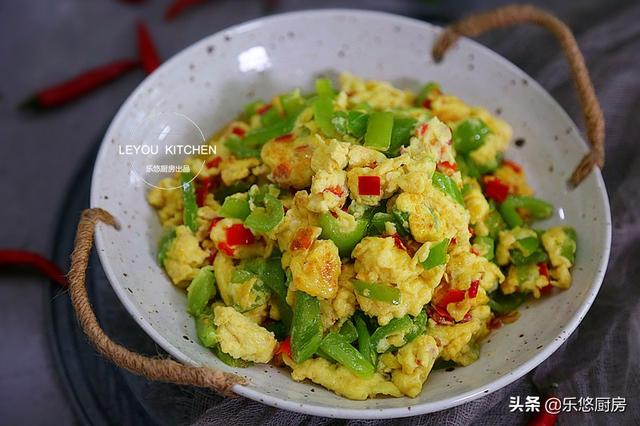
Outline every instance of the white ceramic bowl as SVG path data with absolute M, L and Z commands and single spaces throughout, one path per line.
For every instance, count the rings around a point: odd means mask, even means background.
M 321 10 L 271 16 L 228 29 L 201 40 L 172 58 L 143 82 L 122 106 L 104 137 L 92 180 L 91 206 L 106 208 L 122 225 L 121 232 L 100 224 L 95 235 L 101 262 L 118 297 L 140 326 L 163 348 L 181 362 L 221 368 L 248 377 L 250 384 L 233 389 L 239 394 L 273 406 L 314 415 L 347 418 L 385 418 L 409 416 L 445 409 L 480 397 L 509 384 L 549 357 L 572 333 L 586 313 L 599 290 L 608 261 L 611 235 L 610 214 L 606 190 L 599 170 L 594 172 L 575 190 L 569 192 L 564 182 L 587 148 L 576 127 L 561 107 L 532 79 L 508 61 L 473 41 L 461 40 L 440 65 L 432 62 L 429 51 L 440 29 L 427 23 L 388 14 L 349 10 Z M 520 320 L 493 333 L 483 345 L 480 359 L 473 365 L 450 372 L 434 371 L 418 397 L 349 401 L 312 384 L 293 382 L 288 374 L 270 366 L 260 365 L 242 370 L 230 369 L 197 342 L 193 321 L 186 313 L 184 293 L 173 287 L 154 260 L 160 229 L 155 213 L 144 200 L 148 188 L 118 152 L 120 145 L 136 143 L 158 131 L 158 117 L 189 117 L 207 136 L 233 117 L 245 103 L 255 97 L 270 98 L 273 94 L 297 88 L 311 89 L 315 76 L 348 71 L 360 76 L 388 81 L 403 87 L 415 89 L 428 80 L 438 81 L 444 90 L 499 113 L 513 126 L 515 137 L 527 140 L 525 146 L 509 150 L 508 157 L 523 163 L 537 193 L 557 206 L 555 215 L 543 226 L 564 223 L 575 226 L 580 240 L 572 288 L 522 307 Z M 158 160 L 162 155 L 143 160 Z

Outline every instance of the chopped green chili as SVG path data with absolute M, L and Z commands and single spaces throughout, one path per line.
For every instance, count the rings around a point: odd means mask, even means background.
M 195 277 L 187 288 L 187 300 L 188 312 L 195 317 L 197 317 L 203 313 L 205 309 L 216 294 L 215 278 L 212 268 L 209 266 L 205 266 L 199 270 Z
M 385 151 L 389 149 L 394 122 L 393 112 L 373 112 L 368 119 L 367 129 L 364 137 L 365 139 L 364 146 L 381 151 Z
M 446 263 L 447 250 L 451 239 L 445 239 L 433 245 L 430 248 L 428 256 L 425 261 L 421 263 L 424 268 L 428 270 L 434 267 L 442 265 Z
M 235 218 L 243 220 L 247 218 L 251 212 L 249 202 L 246 197 L 238 196 L 230 196 L 225 199 L 223 204 L 218 211 L 218 215 L 222 217 L 229 218 Z
M 172 245 L 174 240 L 175 240 L 176 234 L 175 228 L 170 228 L 165 231 L 162 236 L 158 244 L 158 248 L 157 261 L 161 267 L 163 266 L 167 253 Z
M 365 359 L 363 355 L 350 344 L 344 336 L 338 333 L 329 333 L 322 341 L 320 347 L 323 352 L 360 377 L 366 378 L 371 376 L 375 373 L 375 368 L 369 361 Z
M 458 187 L 456 183 L 450 177 L 446 175 L 436 171 L 432 177 L 432 183 L 434 187 L 453 198 L 453 200 L 459 204 L 464 206 L 464 202 L 462 196 Z
M 401 294 L 399 289 L 385 284 L 371 283 L 354 279 L 352 282 L 355 291 L 359 294 L 370 299 L 396 305 L 400 303 Z
M 311 357 L 318 349 L 322 340 L 323 332 L 320 310 L 320 305 L 318 299 L 302 291 L 296 291 L 295 296 L 295 305 L 293 311 L 293 315 L 291 331 L 291 350 L 292 356 L 295 362 L 300 363 Z

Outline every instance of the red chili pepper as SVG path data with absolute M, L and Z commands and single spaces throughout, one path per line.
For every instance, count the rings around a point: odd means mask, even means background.
M 464 316 L 459 322 L 460 323 L 465 323 L 471 320 L 472 318 L 472 316 L 470 312 L 466 312 Z
M 291 357 L 291 340 L 290 336 L 287 336 L 278 346 L 278 347 L 275 352 L 275 355 L 284 354 L 285 354 L 290 357 Z
M 522 172 L 522 166 L 517 163 L 510 160 L 503 160 L 503 165 L 508 167 L 510 168 L 514 171 L 519 174 Z
M 450 303 L 456 303 L 464 300 L 465 296 L 465 291 L 456 289 L 449 289 L 436 303 L 437 305 L 445 308 Z
M 225 242 L 219 242 L 217 246 L 219 250 L 229 256 L 233 256 L 234 254 L 234 249 L 231 247 Z
M 60 268 L 52 262 L 41 255 L 34 252 L 23 250 L 14 250 L 7 249 L 3 250 L 0 250 L 0 265 L 15 266 L 29 266 L 39 270 L 49 278 L 64 287 L 68 287 L 68 280 Z
M 379 176 L 362 175 L 358 177 L 358 189 L 359 195 L 368 196 L 379 196 L 381 193 L 381 180 Z
M 546 401 L 551 397 L 547 396 L 543 400 L 541 404 L 541 411 L 534 415 L 534 417 L 529 421 L 528 426 L 554 426 L 557 420 L 558 413 L 552 413 L 546 410 Z
M 501 328 L 504 325 L 499 317 L 493 317 L 489 323 L 489 328 L 493 330 Z
M 438 171 L 444 172 L 449 174 L 455 172 L 457 169 L 457 164 L 446 161 L 442 161 L 437 164 Z
M 92 69 L 76 76 L 70 79 L 40 91 L 21 104 L 20 106 L 43 109 L 57 107 L 72 101 L 105 85 L 110 82 L 115 80 L 138 66 L 138 62 L 130 59 L 120 59 Z
M 393 234 L 392 237 L 394 240 L 394 245 L 398 248 L 402 250 L 407 250 L 407 248 L 402 240 L 399 235 L 399 234 L 395 233 L 397 234 Z
M 456 245 L 457 243 L 457 239 L 454 237 L 453 237 L 450 242 L 450 245 Z
M 431 109 L 432 105 L 432 101 L 429 99 L 425 99 L 422 103 L 423 108 L 427 109 Z
M 343 194 L 344 196 L 344 191 L 342 187 L 338 185 L 334 185 L 336 186 L 329 187 L 324 190 L 330 192 L 339 197 L 341 197 Z
M 454 320 L 445 309 L 441 309 L 443 308 L 433 305 L 428 311 L 428 316 L 434 320 L 437 324 L 444 325 L 451 325 L 456 324 Z
M 469 298 L 474 298 L 476 297 L 478 292 L 480 280 L 473 280 L 471 283 L 470 287 L 468 290 L 468 294 Z
M 222 158 L 220 156 L 216 156 L 206 162 L 205 164 L 207 168 L 215 168 L 219 167 L 220 163 L 222 162 Z
M 224 219 L 221 217 L 216 217 L 214 218 L 213 218 L 210 225 L 209 230 L 208 232 L 210 233 L 211 231 L 217 224 L 218 223 Z
M 509 187 L 497 178 L 492 178 L 484 180 L 484 193 L 486 197 L 494 200 L 499 203 L 501 203 L 506 199 L 509 194 Z
M 549 276 L 549 272 L 546 263 L 542 262 L 537 264 L 538 268 L 539 274 L 548 278 Z
M 428 123 L 423 123 L 418 130 L 418 136 L 424 136 L 426 133 L 428 129 Z
M 169 21 L 180 15 L 184 10 L 196 5 L 200 4 L 204 2 L 204 0 L 174 0 L 167 8 L 165 11 L 165 15 L 164 17 L 166 21 Z
M 225 230 L 225 233 L 227 242 L 230 246 L 243 245 L 247 245 L 252 244 L 255 240 L 254 236 L 249 229 L 245 228 L 243 224 L 234 224 Z
M 208 257 L 209 264 L 213 264 L 214 261 L 217 255 L 217 250 L 213 249 L 211 249 L 210 252 L 209 259 Z
M 151 37 L 148 27 L 143 22 L 138 21 L 136 25 L 137 43 L 140 62 L 147 75 L 151 74 L 156 69 L 160 66 L 161 61 L 154 43 Z
M 262 115 L 268 111 L 270 108 L 271 110 L 272 104 L 270 103 L 268 104 L 266 104 L 256 109 L 256 113 L 260 115 Z
M 288 142 L 293 140 L 294 139 L 294 135 L 292 133 L 288 133 L 277 137 L 274 140 L 274 141 L 279 142 Z
M 245 130 L 239 127 L 233 127 L 231 131 L 233 134 L 241 138 L 242 138 L 245 136 L 246 132 Z
M 213 186 L 213 179 L 210 177 L 203 179 L 196 188 L 196 202 L 199 208 L 203 206 L 207 195 L 210 191 Z

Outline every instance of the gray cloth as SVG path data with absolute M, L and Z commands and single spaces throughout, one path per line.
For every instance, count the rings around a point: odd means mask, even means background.
M 16 112 L 15 105 L 34 89 L 117 57 L 134 56 L 133 23 L 139 17 L 148 23 L 164 58 L 214 31 L 258 16 L 265 11 L 258 0 L 217 1 L 196 8 L 169 25 L 161 21 L 162 8 L 169 2 L 152 1 L 136 7 L 119 1 L 85 2 L 74 0 L 35 0 L 28 2 L 0 2 L 0 73 L 0 195 L 4 203 L 0 213 L 0 239 L 2 245 L 23 247 L 46 252 L 54 245 L 55 213 L 61 207 L 70 178 L 104 125 L 143 76 L 137 71 L 107 88 L 60 110 L 41 116 Z M 613 248 L 609 271 L 597 300 L 578 330 L 556 353 L 526 377 L 493 394 L 449 411 L 404 420 L 416 424 L 517 424 L 526 422 L 528 415 L 508 413 L 508 396 L 542 394 L 554 382 L 560 396 L 626 396 L 628 405 L 625 415 L 560 415 L 559 424 L 640 424 L 638 397 L 638 357 L 640 342 L 637 272 L 640 231 L 637 203 L 640 199 L 639 154 L 640 123 L 634 118 L 640 106 L 640 86 L 637 75 L 640 64 L 640 5 L 624 0 L 586 0 L 574 2 L 543 1 L 537 2 L 558 14 L 574 28 L 592 74 L 607 120 L 607 166 L 604 173 L 611 201 L 614 224 Z M 0 416 L 3 424 L 70 424 L 72 414 L 61 395 L 47 352 L 42 313 L 43 304 L 52 302 L 41 297 L 43 280 L 13 275 L 0 277 L 0 332 L 4 339 L 0 355 Z M 501 31 L 481 38 L 482 42 L 514 62 L 543 84 L 581 126 L 580 111 L 556 42 L 540 30 L 528 27 Z M 201 424 L 300 424 L 340 423 L 278 410 L 241 398 L 225 400 L 192 388 L 183 399 L 171 399 L 167 385 L 146 383 L 146 390 L 138 395 L 168 409 L 188 411 L 183 421 Z M 281 0 L 275 12 L 314 7 L 352 7 L 369 8 L 443 21 L 508 2 L 504 0 L 443 2 L 411 0 L 356 0 L 340 2 L 329 0 Z M 112 294 L 98 310 L 124 315 Z M 167 423 L 177 418 L 158 410 L 155 421 Z M 137 343 L 115 336 L 133 348 Z M 115 387 L 109 393 L 117 394 L 121 388 Z

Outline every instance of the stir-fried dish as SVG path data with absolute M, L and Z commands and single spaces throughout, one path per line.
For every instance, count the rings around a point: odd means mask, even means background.
M 529 297 L 539 298 L 569 287 L 576 249 L 576 233 L 570 227 L 532 228 L 532 222 L 552 217 L 554 207 L 534 195 L 521 166 L 502 157 L 512 138 L 511 126 L 481 107 L 470 106 L 430 82 L 417 94 L 377 81 L 368 81 L 343 73 L 338 92 L 329 79 L 318 79 L 313 93 L 303 94 L 298 90 L 246 105 L 244 112 L 207 143 L 216 148 L 216 155 L 188 158 L 189 170 L 163 180 L 147 195 L 166 231 L 159 244 L 158 260 L 175 286 L 185 289 L 189 314 L 194 316 L 198 340 L 225 363 L 237 367 L 269 362 L 288 368 L 294 381 L 310 380 L 347 398 L 361 400 L 379 395 L 416 397 L 432 369 L 469 365 L 479 358 L 481 341 L 493 330 L 518 318 L 517 308 Z

